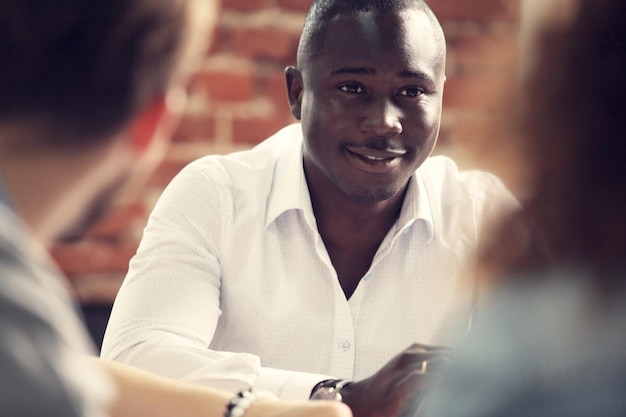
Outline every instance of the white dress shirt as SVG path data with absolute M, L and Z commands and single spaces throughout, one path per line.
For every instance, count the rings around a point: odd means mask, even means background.
M 132 364 L 163 375 L 236 390 L 250 384 L 284 398 L 307 398 L 314 383 L 329 377 L 359 380 L 372 374 L 396 354 L 414 342 L 433 344 L 441 341 L 449 318 L 463 313 L 468 321 L 471 308 L 473 280 L 462 273 L 467 260 L 473 256 L 485 218 L 503 204 L 515 204 L 514 199 L 494 176 L 480 172 L 459 173 L 451 159 L 435 156 L 426 161 L 412 178 L 399 218 L 382 243 L 370 267 L 349 300 L 345 297 L 317 227 L 302 166 L 302 135 L 299 123 L 287 127 L 253 149 L 225 156 L 208 156 L 189 164 L 167 187 L 150 216 L 141 244 L 114 304 L 101 351 L 104 357 Z

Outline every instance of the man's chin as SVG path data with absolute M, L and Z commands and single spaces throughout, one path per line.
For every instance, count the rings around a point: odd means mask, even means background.
M 365 203 L 374 203 L 386 201 L 393 198 L 405 188 L 400 186 L 370 184 L 366 186 L 354 186 L 349 188 L 345 187 L 343 189 L 344 193 L 352 199 L 358 201 Z

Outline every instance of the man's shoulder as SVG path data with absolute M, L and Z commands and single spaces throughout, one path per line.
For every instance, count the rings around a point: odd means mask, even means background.
M 183 168 L 168 185 L 161 199 L 172 206 L 179 206 L 181 201 L 186 201 L 191 206 L 220 204 L 221 207 L 230 207 L 234 210 L 263 206 L 270 195 L 278 188 L 273 185 L 281 177 L 289 176 L 302 164 L 295 159 L 301 158 L 301 132 L 298 123 L 285 127 L 253 148 L 222 155 L 208 155 L 195 160 Z
M 185 167 L 183 171 L 193 171 L 206 174 L 217 181 L 222 177 L 245 180 L 248 176 L 257 177 L 273 174 L 275 165 L 282 159 L 299 148 L 302 141 L 300 124 L 291 124 L 281 129 L 255 146 L 226 154 L 213 154 L 204 156 L 193 161 Z

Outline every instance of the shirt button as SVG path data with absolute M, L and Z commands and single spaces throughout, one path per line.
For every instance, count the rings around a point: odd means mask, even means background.
M 350 342 L 348 340 L 344 340 L 340 342 L 340 349 L 345 352 L 346 351 L 350 350 L 351 346 Z
M 408 228 L 405 228 L 402 232 L 403 235 L 405 235 L 410 231 L 410 227 L 406 227 Z
M 366 282 L 367 281 L 372 278 L 372 274 L 371 273 L 367 273 L 363 278 Z

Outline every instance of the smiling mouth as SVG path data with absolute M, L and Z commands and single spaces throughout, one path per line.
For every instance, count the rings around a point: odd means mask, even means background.
M 407 154 L 406 150 L 385 149 L 383 150 L 364 147 L 347 146 L 345 149 L 352 158 L 357 169 L 372 173 L 389 173 L 399 166 L 401 159 Z
M 378 157 L 369 155 L 357 155 L 364 159 L 372 161 L 383 161 L 393 159 L 393 158 Z
M 366 161 L 377 162 L 394 160 L 394 159 L 403 157 L 408 152 L 405 150 L 394 150 L 388 149 L 382 150 L 365 147 L 359 147 L 347 146 L 346 148 L 348 152 Z

